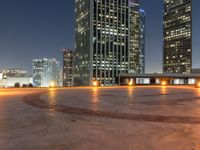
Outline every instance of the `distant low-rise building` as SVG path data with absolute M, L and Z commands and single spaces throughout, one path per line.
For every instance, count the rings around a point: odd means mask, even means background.
M 29 76 L 27 71 L 26 70 L 18 69 L 6 69 L 0 72 L 0 87 L 14 87 L 17 83 L 20 86 L 26 85 L 33 84 L 33 78 L 30 76 Z

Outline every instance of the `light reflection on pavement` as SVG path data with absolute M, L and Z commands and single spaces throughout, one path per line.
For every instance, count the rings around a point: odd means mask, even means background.
M 84 150 L 91 149 L 108 150 L 112 149 L 119 150 L 123 149 L 130 150 L 134 149 L 141 150 L 145 149 L 152 150 L 162 149 L 166 150 L 171 149 L 175 150 L 200 149 L 200 131 L 200 90 L 192 87 L 183 86 L 171 87 L 153 87 L 118 87 L 104 88 L 94 87 L 62 88 L 58 89 L 54 88 L 47 89 L 43 88 L 34 89 L 0 89 L 0 150 L 15 149 L 25 150 L 30 149 L 71 149 Z

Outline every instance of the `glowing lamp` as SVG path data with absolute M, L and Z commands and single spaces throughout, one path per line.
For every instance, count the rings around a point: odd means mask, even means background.
M 133 82 L 131 81 L 127 84 L 130 86 L 134 85 L 133 84 Z
M 133 86 L 134 84 L 133 79 L 130 79 L 130 81 L 128 83 L 129 86 Z
M 200 88 L 200 83 L 199 81 L 196 85 L 197 88 Z
M 55 87 L 56 86 L 54 81 L 51 81 L 50 83 L 50 87 Z
M 97 81 L 93 81 L 93 86 L 98 86 L 98 82 Z
M 167 84 L 167 82 L 166 81 L 162 81 L 161 84 L 162 86 L 166 86 Z

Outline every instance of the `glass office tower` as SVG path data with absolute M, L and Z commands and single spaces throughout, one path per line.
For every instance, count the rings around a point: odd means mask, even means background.
M 110 86 L 116 84 L 116 78 L 119 74 L 130 73 L 139 73 L 139 62 L 140 48 L 139 44 L 140 42 L 139 19 L 139 1 L 137 0 L 75 0 L 75 15 L 76 19 L 75 32 L 75 50 L 74 73 L 74 85 L 92 85 L 93 81 L 97 81 L 99 85 L 104 86 Z
M 61 73 L 60 62 L 55 59 L 56 58 L 48 59 L 44 58 L 42 59 L 33 59 L 33 81 L 35 86 L 38 87 L 49 87 L 52 81 L 53 82 L 55 83 L 55 86 L 61 86 L 61 80 L 60 75 Z
M 164 25 L 163 23 L 164 31 L 164 43 L 163 50 L 164 48 L 163 57 L 163 72 L 166 73 L 179 73 L 188 74 L 191 72 L 192 66 L 192 0 L 164 0 Z
M 140 66 L 139 71 L 139 73 L 143 73 L 144 75 L 145 71 L 145 11 L 141 9 L 140 8 L 139 14 L 140 12 L 140 21 L 139 25 L 140 33 L 140 49 L 139 62 Z
M 33 62 L 33 81 L 35 86 L 38 87 L 48 87 L 50 83 L 50 77 L 51 71 L 50 67 L 51 65 L 51 61 L 49 59 L 45 59 L 45 58 L 43 59 L 34 59 Z
M 140 71 L 140 63 L 139 59 L 140 55 L 140 23 L 139 25 L 140 21 L 139 5 L 138 1 L 134 0 L 132 0 L 130 4 L 130 28 L 129 26 L 130 32 L 130 40 L 129 57 L 129 73 L 139 73 Z

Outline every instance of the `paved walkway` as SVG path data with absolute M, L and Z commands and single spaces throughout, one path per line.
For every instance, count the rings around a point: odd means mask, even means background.
M 103 88 L 90 88 L 32 89 L 0 89 L 0 150 L 47 150 L 110 150 L 162 150 L 200 150 L 200 90 L 192 87 L 181 86 L 173 87 L 150 87 L 125 87 Z

